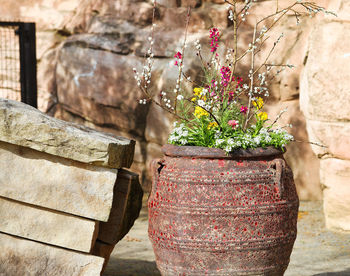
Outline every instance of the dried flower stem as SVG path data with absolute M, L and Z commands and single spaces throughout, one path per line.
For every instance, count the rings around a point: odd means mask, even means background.
M 270 128 L 272 128 L 277 122 L 284 113 L 287 112 L 287 108 L 283 110 L 277 115 L 277 116 L 273 122 L 269 127 Z
M 328 147 L 316 142 L 305 141 L 297 140 L 293 139 L 292 142 L 302 143 L 306 143 L 318 146 L 324 148 L 328 148 Z
M 253 49 L 252 51 L 251 60 L 250 79 L 250 85 L 249 96 L 248 109 L 246 119 L 244 125 L 244 130 L 246 129 L 247 125 L 249 120 L 248 120 L 250 112 L 252 99 L 253 94 L 254 80 L 254 68 L 255 58 L 254 45 L 256 37 L 257 24 L 255 24 L 254 28 L 252 44 Z
M 177 81 L 177 85 L 180 87 L 181 80 L 183 68 L 183 63 L 185 52 L 187 37 L 189 23 L 190 19 L 190 15 L 191 7 L 189 7 L 187 12 L 187 16 L 185 32 L 184 41 L 182 47 L 182 58 L 179 67 L 179 73 Z M 176 93 L 174 107 L 174 111 L 176 115 L 177 113 L 177 102 L 180 88 L 178 88 L 177 90 L 176 88 Z
M 234 59 L 233 68 L 231 74 L 230 79 L 232 79 L 234 73 L 235 73 L 237 61 L 238 42 L 237 31 L 238 33 L 237 19 L 236 2 L 236 0 L 234 2 L 234 9 L 233 13 L 234 17 L 233 24 L 234 22 Z

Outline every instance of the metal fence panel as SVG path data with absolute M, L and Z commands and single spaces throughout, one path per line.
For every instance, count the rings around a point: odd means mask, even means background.
M 37 108 L 37 90 L 36 67 L 36 51 L 35 28 L 35 23 L 11 22 L 0 22 L 0 97 L 21 101 Z

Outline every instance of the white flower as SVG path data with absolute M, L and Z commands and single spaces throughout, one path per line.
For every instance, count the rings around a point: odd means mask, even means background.
M 256 145 L 260 145 L 261 139 L 261 137 L 260 136 L 256 136 L 253 140 Z
M 215 143 L 216 146 L 219 146 L 225 142 L 225 140 L 223 139 L 217 139 Z
M 182 95 L 178 95 L 177 97 L 177 101 L 178 100 L 180 101 L 184 99 L 184 96 Z
M 198 100 L 198 102 L 197 102 L 199 106 L 204 107 L 205 106 L 205 102 L 202 100 Z
M 234 139 L 230 138 L 227 140 L 227 143 L 232 146 L 233 144 L 234 146 Z

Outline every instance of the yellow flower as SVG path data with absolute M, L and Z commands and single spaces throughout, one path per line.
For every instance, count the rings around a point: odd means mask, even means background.
M 211 122 L 209 123 L 207 128 L 210 129 L 215 127 L 218 126 L 217 122 Z
M 193 93 L 194 91 L 194 95 L 199 97 L 201 95 L 203 88 L 200 88 L 196 87 L 195 89 L 194 87 Z
M 257 114 L 259 115 L 257 116 L 261 119 L 260 120 L 266 121 L 268 118 L 268 116 L 266 112 L 261 112 Z
M 252 101 L 252 103 L 258 110 L 262 108 L 264 104 L 264 102 L 262 98 L 260 97 L 258 97 L 256 101 Z
M 202 108 L 198 106 L 196 106 L 195 109 L 194 114 L 197 118 L 201 118 L 203 116 L 207 116 L 210 114 Z

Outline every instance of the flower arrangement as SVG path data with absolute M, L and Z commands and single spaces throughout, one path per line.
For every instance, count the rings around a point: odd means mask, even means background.
M 190 19 L 190 9 L 188 9 L 186 28 L 182 49 L 174 54 L 174 66 L 178 66 L 178 76 L 174 90 L 170 92 L 162 91 L 158 96 L 151 93 L 149 87 L 151 82 L 154 59 L 153 49 L 154 43 L 154 23 L 149 39 L 150 45 L 143 70 L 139 73 L 134 67 L 135 77 L 137 84 L 146 97 L 140 100 L 141 104 L 153 102 L 172 114 L 177 118 L 168 140 L 169 144 L 220 148 L 229 153 L 238 148 L 242 149 L 272 146 L 283 149 L 294 138 L 285 130 L 292 125 L 278 127 L 276 123 L 286 110 L 282 110 L 276 118 L 270 119 L 264 108 L 269 96 L 268 83 L 282 71 L 288 68 L 293 68 L 292 64 L 274 64 L 268 60 L 282 38 L 283 34 L 279 36 L 260 64 L 256 64 L 257 56 L 263 54 L 262 48 L 270 38 L 269 33 L 285 15 L 294 15 L 298 25 L 302 15 L 312 16 L 319 12 L 332 13 L 311 2 L 298 0 L 286 7 L 281 9 L 277 0 L 275 12 L 261 19 L 254 24 L 251 41 L 244 51 L 238 49 L 238 42 L 239 32 L 247 17 L 252 6 L 256 4 L 256 0 L 245 0 L 243 4 L 235 0 L 225 0 L 228 7 L 228 17 L 232 22 L 233 27 L 232 48 L 228 47 L 229 43 L 222 40 L 222 36 L 218 28 L 210 28 L 209 33 L 210 48 L 205 53 L 199 40 L 195 41 L 195 53 L 202 65 L 203 77 L 198 81 L 193 81 L 184 72 L 184 63 L 187 45 L 188 26 Z M 249 60 L 250 68 L 245 80 L 237 73 L 241 62 Z M 185 82 L 190 83 L 191 90 L 187 92 Z M 222 57 L 219 53 L 223 49 L 226 56 Z M 155 10 L 157 1 L 153 1 Z

